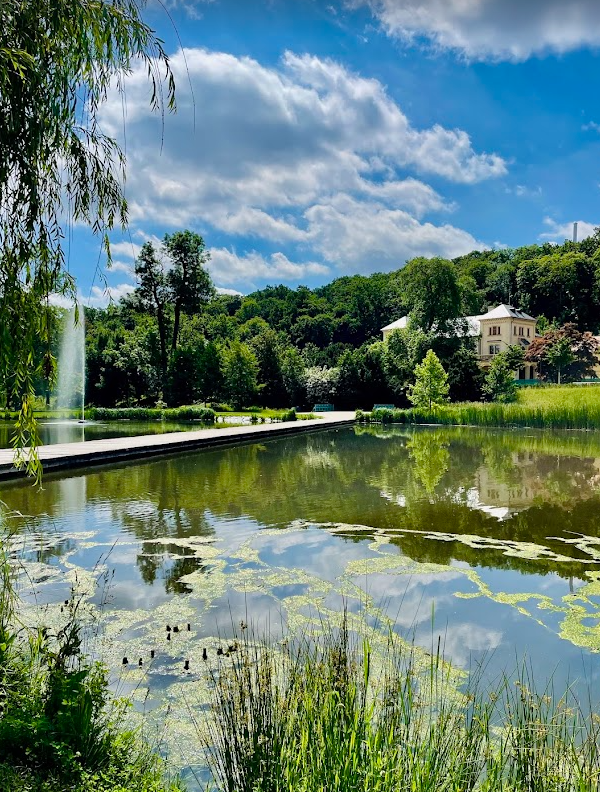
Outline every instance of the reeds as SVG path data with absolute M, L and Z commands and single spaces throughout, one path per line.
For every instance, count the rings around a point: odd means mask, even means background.
M 356 411 L 357 421 L 364 423 L 388 423 L 466 425 L 508 427 L 524 427 L 554 429 L 600 429 L 600 403 L 563 403 L 538 405 L 517 403 L 474 403 L 459 403 L 441 406 L 430 411 L 422 409 L 382 409 L 369 412 Z
M 371 650 L 369 642 L 350 635 L 345 623 L 338 633 L 330 631 L 319 638 L 302 639 L 286 652 L 269 645 L 245 643 L 232 665 L 215 679 L 212 726 L 208 745 L 216 788 L 226 792 L 477 792 L 597 792 L 600 775 L 599 726 L 595 719 L 585 716 L 570 693 L 559 700 L 532 691 L 532 671 L 523 668 L 515 683 L 505 677 L 494 691 L 481 692 L 476 674 L 460 693 L 452 685 L 453 678 L 438 649 L 423 668 L 415 650 L 391 639 L 382 655 Z

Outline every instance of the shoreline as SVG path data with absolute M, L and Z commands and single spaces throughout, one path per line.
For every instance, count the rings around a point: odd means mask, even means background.
M 300 433 L 355 424 L 355 412 L 340 412 L 323 413 L 321 418 L 274 424 L 242 426 L 152 435 L 140 435 L 131 437 L 39 446 L 38 453 L 45 474 L 58 471 L 168 455 L 274 439 Z M 14 449 L 0 449 L 0 481 L 27 477 L 24 470 L 15 468 L 13 463 Z

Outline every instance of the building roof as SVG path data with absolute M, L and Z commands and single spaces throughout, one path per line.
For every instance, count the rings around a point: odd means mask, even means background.
M 536 322 L 535 318 L 520 310 L 505 304 L 501 304 L 482 315 L 477 315 L 461 317 L 451 321 L 450 324 L 455 323 L 457 334 L 469 336 L 476 336 L 480 334 L 481 330 L 480 322 L 483 320 L 490 320 L 508 318 Z M 409 316 L 404 316 L 382 328 L 382 332 L 406 328 L 409 321 Z M 466 333 L 460 323 L 467 322 Z
M 501 304 L 477 318 L 481 320 L 495 319 L 510 318 L 527 321 L 536 321 L 535 318 L 520 310 L 505 304 Z
M 460 317 L 449 322 L 450 325 L 454 324 L 457 333 L 461 335 L 475 336 L 480 334 L 479 316 L 469 316 L 465 317 Z M 391 331 L 399 329 L 403 329 L 407 327 L 409 320 L 409 316 L 404 316 L 381 329 L 382 331 Z M 465 333 L 461 324 L 466 321 L 466 331 Z
M 408 316 L 404 316 L 399 319 L 386 326 L 381 329 L 383 333 L 383 331 L 390 331 L 398 329 L 402 329 L 406 327 L 408 323 L 409 318 Z

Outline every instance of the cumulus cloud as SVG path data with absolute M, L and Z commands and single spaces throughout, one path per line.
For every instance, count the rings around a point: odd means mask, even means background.
M 111 302 L 117 302 L 123 297 L 133 292 L 135 287 L 129 283 L 122 283 L 112 286 L 107 285 L 101 286 L 93 286 L 88 294 L 78 293 L 77 297 L 77 301 L 88 307 L 101 308 L 105 307 Z M 65 308 L 71 308 L 73 304 L 71 300 L 60 294 L 52 294 L 50 297 L 50 303 L 58 307 Z
M 433 251 L 445 256 L 464 251 L 474 240 L 469 234 L 446 223 L 422 222 L 433 214 L 449 214 L 455 207 L 422 178 L 426 175 L 468 185 L 506 174 L 506 162 L 497 154 L 477 151 L 466 130 L 440 127 L 416 128 L 378 80 L 364 78 L 335 61 L 287 52 L 277 67 L 266 67 L 250 58 L 196 48 L 174 54 L 171 63 L 179 89 L 177 114 L 164 122 L 149 113 L 144 69 L 135 70 L 127 84 L 128 199 L 132 224 L 164 228 L 212 228 L 222 235 L 266 241 L 286 250 L 261 261 L 251 276 L 287 278 L 329 272 L 322 262 L 365 267 L 378 260 L 400 265 L 408 256 Z M 102 121 L 105 130 L 119 138 L 123 125 L 121 97 L 114 96 L 103 110 Z M 254 254 L 232 255 L 230 270 L 247 275 Z M 121 261 L 136 257 L 139 247 L 124 241 L 113 250 Z M 355 222 L 351 237 L 365 240 L 357 247 L 340 238 L 342 224 L 349 228 Z M 377 227 L 386 229 L 385 242 L 377 238 Z M 196 123 L 194 115 L 188 80 L 193 88 Z M 311 264 L 294 264 L 292 260 L 309 259 Z M 380 254 L 383 243 L 395 246 Z M 219 286 L 233 283 L 217 280 Z
M 577 234 L 578 242 L 593 235 L 595 229 L 600 223 L 590 223 L 582 220 L 563 223 L 559 223 L 550 217 L 546 217 L 543 221 L 548 230 L 540 234 L 540 239 L 555 241 L 562 243 L 566 239 L 573 239 L 573 223 L 578 221 L 578 230 Z
M 331 272 L 328 267 L 318 262 L 295 263 L 291 261 L 281 252 L 274 253 L 267 258 L 255 251 L 239 256 L 235 251 L 224 248 L 214 248 L 210 251 L 211 257 L 208 267 L 213 277 L 218 284 L 238 283 L 242 282 L 251 286 L 262 280 L 269 280 L 273 282 L 280 280 L 298 281 L 311 275 L 327 275 Z
M 406 211 L 388 208 L 376 202 L 358 201 L 349 196 L 341 194 L 332 199 L 312 206 L 306 213 L 309 224 L 309 235 L 314 247 L 328 260 L 341 266 L 345 263 L 363 271 L 400 266 L 404 260 L 418 255 L 454 257 L 485 246 L 467 232 L 447 224 L 440 226 L 420 222 Z M 398 260 L 400 251 L 403 258 Z
M 436 47 L 454 50 L 471 59 L 521 61 L 533 56 L 549 52 L 564 53 L 584 47 L 597 47 L 600 43 L 600 4 L 595 0 L 347 0 L 347 4 L 354 7 L 367 5 L 381 22 L 385 30 L 390 34 L 410 42 L 424 38 Z

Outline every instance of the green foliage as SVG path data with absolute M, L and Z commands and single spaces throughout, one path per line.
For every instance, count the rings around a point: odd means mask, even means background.
M 439 359 L 433 350 L 429 350 L 422 361 L 415 369 L 415 383 L 409 387 L 408 399 L 416 407 L 426 407 L 431 410 L 447 401 L 449 392 L 448 377 Z
M 550 386 L 519 389 L 516 403 L 461 403 L 441 406 L 434 410 L 416 409 L 376 410 L 372 412 L 357 411 L 357 420 L 363 423 L 427 424 L 512 427 L 528 427 L 544 429 L 581 429 L 600 430 L 600 387 L 590 386 Z
M 517 397 L 517 386 L 514 379 L 514 374 L 513 357 L 508 349 L 507 350 L 495 356 L 485 377 L 485 381 L 482 390 L 485 395 L 493 401 L 505 403 L 514 402 Z
M 255 356 L 248 346 L 238 341 L 234 341 L 223 350 L 223 364 L 224 386 L 226 396 L 233 404 L 237 408 L 243 407 L 253 403 L 258 393 L 258 381 L 259 367 Z
M 206 407 L 185 406 L 174 408 L 87 408 L 86 413 L 86 419 L 101 421 L 127 420 L 138 421 L 156 420 L 179 421 L 195 420 L 207 423 L 214 423 L 216 415 L 214 410 Z
M 338 391 L 339 375 L 339 369 L 315 366 L 307 369 L 305 373 L 305 378 L 306 398 L 310 404 L 319 403 L 330 403 L 334 401 Z
M 582 333 L 573 323 L 568 323 L 557 329 L 548 329 L 543 336 L 534 339 L 527 350 L 526 359 L 537 363 L 541 379 L 556 380 L 559 384 L 563 381 L 571 381 L 586 377 L 593 376 L 599 347 L 597 338 L 589 332 Z
M 14 617 L 18 607 L 9 563 L 5 555 L 0 562 L 2 589 L 0 596 L 0 688 L 2 703 L 0 710 L 0 787 L 8 792 L 31 790 L 38 792 L 106 790 L 124 792 L 175 792 L 177 785 L 167 783 L 161 763 L 136 736 L 122 727 L 123 704 L 110 699 L 107 672 L 101 665 L 87 661 L 81 651 L 81 630 L 78 616 L 79 600 L 69 601 L 63 626 L 53 634 L 49 629 L 25 630 Z
M 74 298 L 76 289 L 64 262 L 62 221 L 88 224 L 108 244 L 107 230 L 126 221 L 127 209 L 122 187 L 124 159 L 115 140 L 102 133 L 98 116 L 110 86 L 120 82 L 139 58 L 146 64 L 152 88 L 151 106 L 159 109 L 163 94 L 159 73 L 165 67 L 168 86 L 165 98 L 169 107 L 174 107 L 174 83 L 161 43 L 140 16 L 140 4 L 132 0 L 51 0 L 4 0 L 0 17 L 0 311 L 0 391 L 19 401 L 21 414 L 16 426 L 16 442 L 21 448 L 32 442 L 30 454 L 18 459 L 32 474 L 40 471 L 35 451 L 37 436 L 31 404 L 37 376 L 51 382 L 55 365 L 50 348 L 53 316 L 47 297 L 55 291 Z
M 384 366 L 389 384 L 393 392 L 398 396 L 405 397 L 410 386 L 414 382 L 415 370 L 433 344 L 434 338 L 433 334 L 424 331 L 410 323 L 408 327 L 396 330 L 389 336 L 384 352 Z
M 505 678 L 487 691 L 481 688 L 476 673 L 468 678 L 460 694 L 452 690 L 452 671 L 438 651 L 432 654 L 425 668 L 420 667 L 415 651 L 390 635 L 387 645 L 373 650 L 367 637 L 350 635 L 345 619 L 339 631 L 289 637 L 286 651 L 258 641 L 242 640 L 241 661 L 216 679 L 209 744 L 211 766 L 218 790 L 258 792 L 393 792 L 397 790 L 455 792 L 591 792 L 596 789 L 600 763 L 597 745 L 600 728 L 593 716 L 582 714 L 575 697 L 567 693 L 559 702 L 534 690 L 532 669 L 522 667 L 516 680 Z
M 415 324 L 428 333 L 434 329 L 440 332 L 445 331 L 451 321 L 462 314 L 462 296 L 456 269 L 450 261 L 439 258 L 415 258 L 408 263 L 400 275 L 404 289 L 405 299 L 410 311 L 410 315 Z

